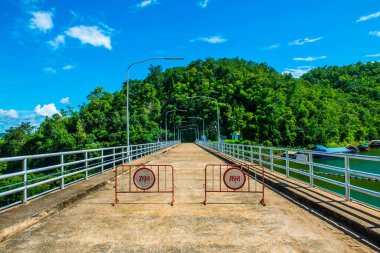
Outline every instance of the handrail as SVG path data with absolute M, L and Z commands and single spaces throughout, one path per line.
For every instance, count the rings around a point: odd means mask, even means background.
M 275 170 L 277 169 L 285 170 L 286 177 L 291 177 L 297 180 L 299 179 L 291 176 L 289 172 L 308 177 L 308 184 L 311 186 L 316 186 L 325 190 L 331 192 L 332 190 L 314 183 L 314 179 L 333 185 L 345 188 L 344 198 L 349 201 L 355 200 L 379 209 L 380 205 L 375 205 L 365 200 L 360 200 L 352 196 L 351 190 L 362 194 L 369 195 L 373 197 L 380 198 L 380 192 L 370 189 L 363 188 L 363 186 L 352 185 L 350 180 L 354 177 L 363 179 L 380 181 L 380 174 L 358 170 L 350 168 L 350 162 L 354 160 L 362 160 L 374 162 L 378 162 L 378 166 L 380 169 L 380 157 L 351 154 L 334 154 L 308 150 L 272 147 L 237 144 L 198 141 L 197 142 L 198 145 L 210 148 L 221 153 L 246 161 L 252 162 L 257 162 L 258 164 L 267 166 L 272 172 L 281 173 Z M 315 157 L 323 157 L 340 158 L 344 164 L 342 167 L 330 165 L 315 161 Z M 295 158 L 290 158 L 289 153 L 290 151 L 305 155 L 307 157 L 306 161 L 300 161 Z M 323 176 L 323 173 L 337 176 L 344 177 L 344 182 Z M 293 168 L 290 163 L 303 164 L 305 168 Z M 336 173 L 327 173 L 318 169 L 320 168 L 329 171 Z M 282 152 L 282 155 L 278 155 L 278 151 Z M 342 194 L 335 192 L 337 195 L 342 196 Z M 280 165 L 279 161 L 284 161 Z
M 172 146 L 180 142 L 177 141 L 169 141 L 167 142 L 160 142 L 131 145 L 128 149 L 128 146 L 123 146 L 81 150 L 52 153 L 11 157 L 0 158 L 0 163 L 5 163 L 7 167 L 11 164 L 15 166 L 14 172 L 0 175 L 0 210 L 2 210 L 21 203 L 25 203 L 30 199 L 48 193 L 55 189 L 63 189 L 68 185 L 82 180 L 86 180 L 90 177 L 103 173 L 129 161 L 135 160 Z M 55 162 L 49 161 L 49 163 L 43 159 L 54 157 L 60 158 Z M 45 187 L 41 190 L 34 187 L 49 184 L 48 189 Z M 38 163 L 43 163 L 40 166 L 32 167 L 33 163 L 37 163 L 36 159 L 38 159 Z M 66 156 L 81 155 L 80 157 L 68 157 Z M 32 193 L 27 191 L 32 189 Z

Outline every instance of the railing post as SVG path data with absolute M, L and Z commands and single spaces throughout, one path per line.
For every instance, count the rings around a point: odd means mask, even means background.
M 345 184 L 346 196 L 346 200 L 349 201 L 350 201 L 351 197 L 350 199 L 350 181 L 349 164 L 349 157 L 347 156 L 344 157 L 345 165 Z
M 23 184 L 24 188 L 23 193 L 23 204 L 26 204 L 27 202 L 28 197 L 27 194 L 27 159 L 23 159 L 22 165 L 23 173 L 24 171 L 23 180 Z
M 286 150 L 286 177 L 289 178 L 289 152 L 290 151 Z
M 85 180 L 89 179 L 88 178 L 88 153 L 86 150 L 85 155 Z
M 253 148 L 254 147 L 250 146 L 250 156 L 251 160 L 250 158 L 251 161 L 250 161 L 253 165 Z
M 270 167 L 272 171 L 274 170 L 274 166 L 273 153 L 273 147 L 271 147 L 270 150 Z
M 259 163 L 262 167 L 262 149 L 263 148 L 259 147 Z
M 235 156 L 235 144 L 232 144 L 232 155 L 230 156 Z
M 64 156 L 62 153 L 60 156 L 60 161 L 61 165 L 60 170 L 61 168 L 61 179 L 60 188 L 63 189 L 65 188 L 65 184 L 64 169 Z
M 125 149 L 126 148 L 122 147 L 122 152 L 121 150 L 122 156 L 121 154 L 122 164 L 126 163 L 125 162 Z
M 127 146 L 127 150 L 128 162 L 129 164 L 131 161 L 130 148 L 130 146 L 131 145 Z
M 116 164 L 115 162 L 116 158 L 115 155 L 116 151 L 115 153 L 115 148 L 113 148 L 113 168 L 116 168 Z
M 101 165 L 102 163 L 101 169 L 101 173 L 105 172 L 104 171 L 104 151 L 102 148 L 101 153 Z
M 310 185 L 313 186 L 314 186 L 314 179 L 313 174 L 314 176 L 313 167 L 313 154 L 311 153 L 309 153 L 309 175 Z

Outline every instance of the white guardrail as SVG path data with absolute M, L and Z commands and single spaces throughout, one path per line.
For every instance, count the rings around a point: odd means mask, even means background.
M 207 147 L 219 152 L 239 159 L 247 162 L 260 164 L 268 169 L 285 174 L 288 177 L 308 183 L 310 186 L 317 187 L 341 196 L 349 201 L 354 200 L 376 208 L 380 208 L 380 192 L 376 190 L 367 189 L 361 186 L 351 184 L 352 179 L 372 180 L 372 184 L 377 184 L 376 189 L 380 189 L 380 174 L 362 171 L 357 169 L 359 162 L 367 161 L 377 168 L 376 172 L 380 173 L 380 157 L 349 154 L 332 154 L 307 150 L 302 150 L 283 148 L 224 143 L 210 142 L 197 142 L 199 145 Z M 345 189 L 345 193 L 340 193 L 336 191 L 332 191 L 331 188 L 315 184 L 314 179 Z M 367 196 L 371 196 L 372 201 L 368 201 L 356 198 L 352 195 L 351 190 Z M 320 159 L 321 157 L 326 158 L 335 158 L 341 161 L 342 166 L 330 165 L 328 161 L 334 159 Z M 356 169 L 349 168 L 351 163 Z M 307 180 L 299 180 L 302 177 Z
M 0 158 L 0 167 L 4 167 L 15 172 L 4 174 L 0 174 L 0 210 L 5 209 L 18 204 L 25 203 L 31 199 L 58 189 L 63 189 L 67 186 L 82 180 L 86 180 L 90 177 L 97 175 L 121 165 L 148 155 L 174 145 L 179 141 L 171 141 L 169 142 L 160 142 L 135 145 L 130 145 L 130 149 L 126 146 L 104 148 L 56 153 L 34 155 Z

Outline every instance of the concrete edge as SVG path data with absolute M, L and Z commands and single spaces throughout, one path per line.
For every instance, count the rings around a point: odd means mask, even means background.
M 375 231 L 356 221 L 323 205 L 322 205 L 311 200 L 306 197 L 301 195 L 296 192 L 292 191 L 288 186 L 280 182 L 276 182 L 270 178 L 265 178 L 266 185 L 268 185 L 283 193 L 291 198 L 297 202 L 307 206 L 332 219 L 343 224 L 357 233 L 366 238 L 372 243 L 380 248 L 380 233 Z M 231 162 L 240 164 L 244 163 L 238 159 L 207 148 L 197 144 L 200 147 L 210 153 L 227 162 Z M 261 181 L 262 178 L 259 175 L 258 177 Z
M 38 213 L 22 221 L 12 225 L 0 231 L 0 243 L 1 243 L 14 236 L 22 232 L 45 219 L 54 214 L 60 211 L 74 203 L 82 199 L 92 193 L 102 188 L 115 179 L 113 175 L 106 180 L 95 185 L 89 188 L 85 189 L 61 202 L 53 205 Z M 146 164 L 160 157 L 171 150 L 180 144 L 177 144 L 173 146 L 160 151 L 156 153 L 157 155 L 140 164 L 142 165 Z

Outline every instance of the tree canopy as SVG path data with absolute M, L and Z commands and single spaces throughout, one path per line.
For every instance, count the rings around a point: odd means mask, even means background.
M 314 144 L 345 144 L 373 139 L 380 139 L 380 63 L 360 63 L 341 67 L 333 66 L 314 69 L 297 79 L 288 74 L 279 73 L 268 65 L 236 58 L 230 59 L 209 59 L 192 61 L 188 66 L 166 69 L 164 72 L 160 66 L 151 66 L 147 77 L 143 80 L 131 80 L 130 85 L 130 130 L 131 144 L 150 142 L 165 139 L 165 115 L 168 110 L 181 109 L 187 111 L 168 114 L 169 139 L 173 138 L 173 124 L 179 120 L 188 121 L 182 125 L 197 124 L 201 130 L 201 121 L 187 118 L 191 116 L 199 116 L 205 119 L 206 134 L 209 139 L 216 139 L 216 102 L 208 99 L 186 99 L 193 96 L 208 96 L 217 99 L 220 107 L 220 118 L 221 134 L 230 137 L 230 133 L 236 131 L 242 133 L 244 138 L 259 144 L 281 146 L 299 146 L 304 147 Z M 0 156 L 21 155 L 122 145 L 126 145 L 126 105 L 125 84 L 120 90 L 112 94 L 97 86 L 87 97 L 88 103 L 82 104 L 77 111 L 69 107 L 45 121 L 36 129 L 27 123 L 10 128 L 0 142 Z M 190 140 L 194 135 L 189 130 L 184 136 Z

